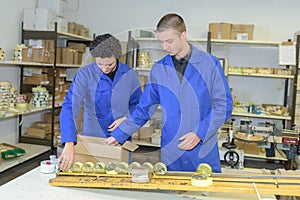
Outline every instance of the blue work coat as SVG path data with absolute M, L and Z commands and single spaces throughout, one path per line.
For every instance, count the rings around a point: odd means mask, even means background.
M 219 61 L 216 57 L 201 51 L 192 46 L 192 51 L 190 59 L 185 71 L 183 80 L 180 82 L 171 56 L 168 55 L 154 65 L 151 71 L 149 80 L 140 101 L 132 115 L 117 128 L 112 134 L 122 144 L 130 135 L 133 132 L 145 123 L 152 115 L 159 103 L 162 109 L 162 118 L 161 159 L 167 166 L 169 171 L 196 171 L 199 163 L 207 163 L 211 165 L 214 172 L 220 172 L 221 170 L 218 147 L 217 131 L 230 116 L 232 111 L 232 97 L 223 71 Z M 191 150 L 185 151 L 178 148 L 180 143 L 179 138 L 191 131 L 195 132 L 202 141 L 196 147 Z
M 142 93 L 136 72 L 128 66 L 118 62 L 118 68 L 113 81 L 97 66 L 96 61 L 82 68 L 77 72 L 65 98 L 60 115 L 60 119 L 61 141 L 64 146 L 64 142 L 73 142 L 77 143 L 76 132 L 77 134 L 77 125 L 76 120 L 82 106 L 84 104 L 83 127 L 82 134 L 88 136 L 100 137 L 105 138 L 110 136 L 110 132 L 108 132 L 108 126 L 117 119 L 121 117 L 126 116 L 135 109 L 135 107 L 138 103 Z

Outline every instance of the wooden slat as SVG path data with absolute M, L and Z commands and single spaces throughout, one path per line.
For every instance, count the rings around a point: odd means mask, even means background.
M 228 174 L 213 174 L 213 184 L 208 187 L 196 187 L 191 185 L 191 177 L 192 173 L 173 173 L 173 172 L 165 176 L 153 176 L 149 183 L 132 183 L 130 175 L 118 175 L 96 174 L 82 174 L 80 173 L 74 174 L 58 173 L 57 177 L 50 180 L 49 182 L 51 186 L 81 187 L 98 188 L 108 188 L 131 189 L 160 190 L 170 190 L 193 191 L 221 192 L 238 193 L 255 194 L 253 183 L 255 183 L 259 193 L 262 194 L 272 194 L 294 196 L 300 196 L 300 175 L 277 175 L 255 174 L 246 175 Z

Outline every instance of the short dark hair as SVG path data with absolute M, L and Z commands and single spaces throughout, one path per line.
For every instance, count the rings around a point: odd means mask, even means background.
M 121 56 L 122 52 L 120 41 L 109 33 L 105 33 L 107 34 L 98 35 L 91 43 L 89 47 L 90 52 L 93 57 L 98 57 L 105 58 L 109 57 L 114 56 L 118 59 Z
M 173 13 L 169 13 L 162 17 L 158 23 L 156 29 L 157 32 L 162 32 L 168 29 L 170 29 L 178 32 L 181 33 L 187 30 L 186 29 L 185 23 L 182 17 L 177 14 Z

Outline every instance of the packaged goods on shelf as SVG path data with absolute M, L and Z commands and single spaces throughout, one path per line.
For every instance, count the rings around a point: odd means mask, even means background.
M 209 26 L 209 30 L 211 33 L 211 38 L 214 39 L 230 39 L 231 37 L 231 28 L 232 24 L 230 23 L 210 23 Z
M 224 39 L 243 40 L 253 40 L 254 25 L 252 24 L 241 24 L 223 23 L 210 23 L 209 26 L 209 30 L 211 33 L 211 38 L 214 39 Z
M 23 82 L 24 84 L 35 85 L 45 85 L 49 84 L 49 83 L 48 79 L 47 74 L 32 74 L 32 76 L 24 76 L 23 78 Z
M 150 53 L 147 51 L 139 51 L 138 54 L 138 67 L 143 68 L 149 68 L 151 67 L 150 62 Z
M 232 24 L 231 29 L 231 38 L 229 39 L 244 40 L 253 40 L 254 25 L 252 24 Z
M 1 47 L 0 50 L 0 61 L 5 61 L 5 52 Z
M 283 75 L 291 75 L 292 74 L 292 70 L 291 69 L 279 68 L 275 68 L 274 70 L 274 74 Z
M 43 139 L 45 138 L 47 134 L 46 130 L 38 128 L 33 127 L 29 127 L 28 129 L 27 127 L 27 131 L 26 135 L 29 136 Z
M 48 91 L 45 87 L 41 87 L 40 86 L 36 87 L 33 87 L 32 89 L 32 93 L 33 95 L 30 102 L 31 106 L 36 107 L 44 107 L 48 105 L 49 92 Z
M 32 55 L 32 48 L 29 48 L 27 47 L 23 49 L 22 52 L 22 62 L 32 62 L 32 58 L 33 60 Z
M 248 74 L 249 75 L 256 74 L 273 75 L 271 74 L 278 75 L 292 75 L 292 69 L 280 68 L 262 67 L 243 67 L 229 66 L 228 71 L 232 73 Z
M 22 61 L 22 50 L 26 48 L 27 47 L 23 44 L 17 44 L 14 49 L 13 58 L 14 61 Z
M 62 17 L 66 17 L 66 10 L 68 5 L 68 1 L 64 0 L 50 0 L 52 1 L 46 0 L 38 0 L 37 7 L 37 8 L 44 9 L 48 9 L 56 15 Z
M 68 30 L 68 23 L 67 19 L 63 17 L 58 16 L 56 17 L 57 27 L 57 31 L 62 32 L 67 32 Z
M 27 68 L 27 67 L 23 69 L 23 75 L 26 76 L 32 76 L 34 74 L 42 74 L 44 70 L 42 69 L 44 68 Z
M 16 102 L 19 103 L 25 103 L 26 102 L 26 98 L 27 98 L 25 94 L 18 94 L 16 97 Z
M 288 115 L 288 111 L 286 107 L 281 105 L 273 104 L 263 104 L 261 105 L 263 109 L 264 109 L 266 114 L 274 115 L 283 116 Z
M 53 122 L 52 121 L 52 113 L 50 112 L 48 112 L 44 114 L 44 122 L 49 123 Z M 59 114 L 57 113 L 55 113 L 54 118 L 54 123 L 59 123 Z
M 23 14 L 23 28 L 26 30 L 54 30 L 54 25 L 56 21 L 56 15 L 51 11 L 47 9 L 26 8 L 25 8 L 24 7 Z
M 49 61 L 50 54 L 49 51 L 44 48 L 45 47 L 39 46 L 33 46 L 32 49 L 32 61 L 35 62 L 48 63 Z
M 53 124 L 46 122 L 34 122 L 34 123 L 33 127 L 41 129 L 43 129 L 47 132 L 45 133 L 51 133 L 51 125 Z M 61 130 L 59 130 L 60 128 L 59 123 L 54 123 L 54 130 L 55 132 L 59 132 Z
M 57 51 L 57 63 L 64 64 L 74 64 L 74 54 L 76 54 L 76 50 L 69 48 L 58 48 Z
M 243 67 L 241 68 L 242 74 L 255 74 L 256 72 L 256 68 L 248 67 Z
M 274 69 L 272 68 L 258 68 L 257 71 L 258 74 L 273 74 L 274 73 Z
M 8 111 L 8 108 L 12 106 L 10 105 L 13 105 L 13 102 L 11 102 L 11 83 L 6 81 L 0 81 L 0 107 L 1 115 L 5 115 L 6 111 Z
M 69 42 L 68 45 L 69 48 L 74 49 L 81 53 L 85 53 L 86 52 L 86 48 L 87 48 L 86 44 L 71 42 Z
M 228 72 L 241 73 L 242 73 L 242 69 L 238 67 L 234 66 L 229 66 L 228 71 Z
M 89 37 L 89 29 L 82 25 L 75 22 L 68 22 L 68 32 L 74 34 L 86 37 Z

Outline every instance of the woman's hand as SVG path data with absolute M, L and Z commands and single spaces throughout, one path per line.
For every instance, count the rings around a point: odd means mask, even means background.
M 63 150 L 61 155 L 58 160 L 58 165 L 60 169 L 60 170 L 65 171 L 69 170 L 71 167 L 74 161 L 75 157 L 74 147 L 74 143 L 72 142 L 66 142 Z
M 122 117 L 116 120 L 110 125 L 109 125 L 108 129 L 109 127 L 108 131 L 110 132 L 113 132 L 123 121 L 127 119 L 125 116 L 123 117 Z

